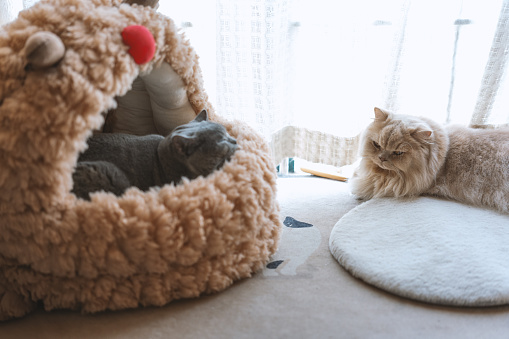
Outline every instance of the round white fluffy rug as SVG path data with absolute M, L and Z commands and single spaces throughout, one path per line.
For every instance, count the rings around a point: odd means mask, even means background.
M 400 296 L 436 304 L 460 306 L 489 306 L 509 304 L 509 215 L 434 198 L 421 197 L 409 200 L 400 200 L 387 198 L 370 200 L 353 209 L 336 224 L 331 234 L 329 245 L 331 252 L 341 265 L 353 275 L 368 283 Z

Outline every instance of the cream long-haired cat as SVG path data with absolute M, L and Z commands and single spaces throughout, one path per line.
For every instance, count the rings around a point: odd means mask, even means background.
M 359 199 L 369 199 L 375 197 L 394 197 L 413 196 L 425 194 L 443 197 L 478 206 L 487 206 L 503 212 L 509 212 L 509 129 L 486 130 L 482 129 L 473 129 L 459 126 L 443 127 L 428 118 L 394 114 L 375 107 L 375 120 L 368 126 L 363 135 L 361 145 L 362 160 L 352 179 L 352 191 Z

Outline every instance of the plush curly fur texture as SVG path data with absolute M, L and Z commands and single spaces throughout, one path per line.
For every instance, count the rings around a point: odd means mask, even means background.
M 279 208 L 276 199 L 276 172 L 267 145 L 257 133 L 243 123 L 227 121 L 214 113 L 204 91 L 196 54 L 170 20 L 148 7 L 126 5 L 114 0 L 44 0 L 22 13 L 16 20 L 0 29 L 0 320 L 19 317 L 31 312 L 39 302 L 47 310 L 63 308 L 94 312 L 150 305 L 164 305 L 174 299 L 195 297 L 224 289 L 236 280 L 248 277 L 261 268 L 276 249 L 280 230 Z M 201 177 L 176 186 L 170 185 L 144 193 L 133 187 L 120 199 L 109 193 L 95 193 L 90 202 L 78 199 L 71 193 L 73 169 L 91 131 L 100 127 L 103 121 L 102 113 L 114 106 L 114 97 L 125 93 L 140 72 L 147 72 L 164 60 L 169 63 L 185 82 L 189 100 L 196 113 L 207 107 L 211 119 L 224 125 L 241 147 L 229 163 L 206 178 Z M 32 34 L 43 30 L 52 32 L 60 37 L 66 48 L 65 56 L 58 65 L 43 71 L 25 70 L 24 44 Z M 157 48 L 153 61 L 140 66 L 135 64 L 120 36 L 122 28 L 134 24 L 147 26 L 156 40 Z

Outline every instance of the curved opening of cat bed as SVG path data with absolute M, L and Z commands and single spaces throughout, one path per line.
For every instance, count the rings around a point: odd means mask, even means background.
M 122 5 L 116 0 L 70 1 L 67 7 L 57 0 L 42 0 L 0 31 L 0 75 L 5 81 L 0 86 L 0 182 L 2 189 L 0 200 L 0 320 L 22 316 L 32 310 L 39 301 L 47 310 L 64 308 L 93 312 L 165 304 L 175 299 L 195 297 L 224 289 L 236 280 L 248 277 L 261 268 L 276 249 L 280 230 L 279 209 L 276 200 L 276 175 L 269 149 L 262 137 L 244 123 L 228 121 L 216 114 L 207 100 L 196 55 L 170 19 L 147 7 Z M 94 193 L 90 202 L 78 199 L 71 192 L 73 171 L 78 155 L 86 146 L 86 138 L 104 122 L 101 113 L 115 106 L 115 98 L 127 93 L 136 77 L 147 75 L 166 62 L 183 82 L 188 101 L 195 113 L 207 108 L 211 119 L 224 125 L 240 146 L 230 161 L 211 175 L 145 192 L 132 187 L 121 198 L 108 193 Z M 30 35 L 41 30 L 52 32 L 60 37 L 66 49 L 64 57 L 57 65 L 46 70 L 27 70 L 23 52 L 24 44 Z M 130 25 L 142 25 L 150 30 L 156 43 L 155 55 L 150 62 L 137 66 L 121 38 L 121 30 Z

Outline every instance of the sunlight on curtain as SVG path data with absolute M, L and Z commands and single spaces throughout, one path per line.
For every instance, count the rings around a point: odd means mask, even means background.
M 457 123 L 468 124 L 475 115 L 487 114 L 475 121 L 477 125 L 509 123 L 509 94 L 505 79 L 509 29 L 508 24 L 507 1 L 478 2 L 473 0 L 427 1 L 394 0 L 390 1 L 361 1 L 357 2 L 317 0 L 312 2 L 301 1 L 293 19 L 300 22 L 299 33 L 295 35 L 295 72 L 300 77 L 295 83 L 293 112 L 296 125 L 335 136 L 354 136 L 361 132 L 373 116 L 373 105 L 402 113 L 427 116 L 442 123 Z M 352 150 L 342 144 L 347 153 L 324 151 L 330 157 L 325 163 L 339 165 L 351 161 Z
M 507 80 L 507 68 L 509 53 L 509 2 L 504 0 L 503 5 L 492 42 L 491 47 L 481 82 L 479 95 L 471 121 L 472 126 L 482 127 L 487 125 L 491 126 L 495 126 L 509 123 L 508 115 L 509 107 L 509 83 Z
M 22 10 L 31 6 L 39 0 L 0 0 L 0 25 L 6 24 L 16 18 L 17 14 Z
M 209 97 L 209 101 L 216 107 L 216 74 L 217 70 L 216 49 L 216 0 L 198 0 L 170 1 L 160 0 L 158 11 L 172 19 L 186 37 L 198 54 L 206 91 Z
M 17 13 L 23 9 L 23 1 L 21 0 L 0 0 L 0 25 L 2 25 L 9 22 L 15 18 L 17 14 Z
M 218 111 L 223 115 L 229 118 L 240 119 L 247 122 L 268 138 L 278 129 L 288 125 L 292 122 L 291 101 L 291 44 L 290 36 L 292 29 L 290 18 L 289 0 L 267 1 L 245 1 L 217 0 L 217 17 L 218 21 L 217 34 L 217 89 L 218 93 L 217 102 Z
M 470 0 L 458 0 L 454 1 L 412 1 L 409 6 L 404 31 L 404 39 L 393 48 L 401 50 L 403 55 L 398 62 L 398 69 L 392 72 L 392 76 L 398 76 L 398 83 L 392 84 L 395 95 L 385 103 L 397 111 L 426 116 L 443 123 L 457 123 L 468 124 L 473 114 L 480 92 L 481 83 L 489 57 L 501 7 L 501 1 L 482 2 Z M 500 69 L 500 75 L 505 71 Z
M 354 135 L 368 123 L 375 105 L 403 113 L 427 116 L 443 123 L 450 122 L 468 124 L 474 112 L 486 66 L 492 63 L 490 52 L 494 38 L 497 42 L 500 58 L 507 58 L 507 42 L 495 37 L 502 1 L 485 2 L 461 0 L 439 1 L 411 1 L 399 0 L 387 1 L 333 2 L 325 0 L 317 0 L 312 6 L 306 1 L 299 13 L 302 32 L 298 38 L 301 47 L 295 52 L 299 59 L 296 66 L 300 74 L 307 71 L 298 85 L 294 109 L 302 125 L 336 135 Z M 505 67 L 492 68 L 487 71 L 498 78 L 505 74 Z M 503 12 L 502 24 L 507 23 L 507 14 Z M 319 111 L 321 118 L 307 112 Z M 506 36 L 507 29 L 500 28 L 501 35 Z M 504 120 L 498 123 L 506 123 L 509 115 L 505 114 Z M 314 5 L 321 10 L 312 11 Z

